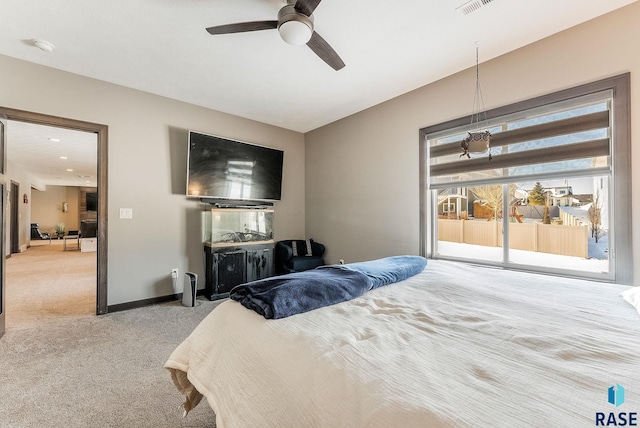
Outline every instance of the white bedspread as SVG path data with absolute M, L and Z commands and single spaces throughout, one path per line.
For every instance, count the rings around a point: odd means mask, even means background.
M 628 287 L 491 269 L 452 262 L 430 260 L 425 272 L 402 282 L 371 291 L 358 299 L 279 320 L 268 320 L 232 301 L 221 303 L 172 354 L 166 365 L 180 390 L 187 396 L 186 408 L 196 405 L 200 391 L 215 411 L 217 428 L 244 427 L 584 427 L 595 426 L 595 412 L 640 412 L 640 315 L 618 295 Z M 607 402 L 607 389 L 618 383 L 626 388 L 626 403 L 617 408 Z

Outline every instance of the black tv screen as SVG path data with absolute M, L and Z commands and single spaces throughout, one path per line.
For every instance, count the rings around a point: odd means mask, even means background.
M 86 209 L 88 211 L 97 211 L 97 201 L 98 203 L 97 197 L 97 193 L 93 193 L 92 191 L 91 193 L 87 192 L 85 197 Z
M 215 136 L 189 131 L 189 140 L 187 178 L 187 196 L 203 198 L 240 200 L 281 200 L 281 194 L 283 159 L 283 151 Z

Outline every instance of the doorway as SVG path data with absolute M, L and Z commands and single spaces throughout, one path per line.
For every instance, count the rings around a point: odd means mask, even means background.
M 108 183 L 107 179 L 108 131 L 108 127 L 105 125 L 81 121 L 2 107 L 0 107 L 0 116 L 4 116 L 9 121 L 24 122 L 37 125 L 42 125 L 94 133 L 97 140 L 97 171 L 96 176 L 97 180 L 97 230 L 96 279 L 96 315 L 107 313 L 107 229 L 108 225 L 107 218 L 108 209 L 107 202 Z M 2 245 L 7 245 L 4 236 Z M 2 313 L 5 313 L 6 308 L 2 308 Z M 3 299 L 2 306 L 7 303 Z M 0 284 L 0 289 L 4 285 Z

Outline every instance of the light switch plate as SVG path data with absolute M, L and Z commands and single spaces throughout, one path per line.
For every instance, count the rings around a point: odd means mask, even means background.
M 133 215 L 133 209 L 131 208 L 120 208 L 119 218 L 122 219 L 132 219 Z

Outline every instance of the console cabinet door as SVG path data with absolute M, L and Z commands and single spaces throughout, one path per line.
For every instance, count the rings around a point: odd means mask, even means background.
M 238 252 L 217 253 L 215 256 L 217 267 L 217 283 L 215 287 L 217 294 L 229 293 L 232 288 L 242 283 L 246 282 L 246 251 L 236 251 Z
M 274 268 L 273 261 L 273 249 L 269 248 L 265 249 L 251 250 L 247 251 L 247 282 L 265 278 L 272 276 Z
M 215 248 L 205 245 L 205 285 L 204 294 L 210 300 L 226 298 L 233 287 L 240 284 L 269 277 L 274 275 L 274 250 L 272 246 L 251 246 L 247 248 Z

